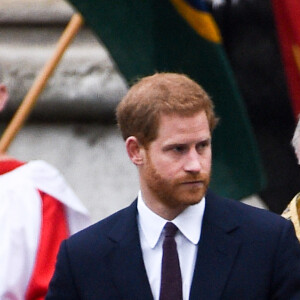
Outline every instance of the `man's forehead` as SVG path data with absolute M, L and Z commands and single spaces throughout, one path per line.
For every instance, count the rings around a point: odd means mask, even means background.
M 161 118 L 158 130 L 158 134 L 157 139 L 162 138 L 166 141 L 171 142 L 178 140 L 178 141 L 188 139 L 188 140 L 195 139 L 200 140 L 207 139 L 211 137 L 208 121 L 206 115 L 204 111 L 203 111 L 189 117 L 176 115 L 163 115 Z
M 201 127 L 209 127 L 209 125 L 207 117 L 205 111 L 200 111 L 198 112 L 188 116 L 184 115 L 181 115 L 176 113 L 170 114 L 162 114 L 160 115 L 159 124 L 159 129 L 163 129 L 169 127 L 174 128 L 174 127 L 178 129 L 179 130 L 184 130 L 187 128 L 191 128 L 191 126 L 196 127 L 194 128 Z

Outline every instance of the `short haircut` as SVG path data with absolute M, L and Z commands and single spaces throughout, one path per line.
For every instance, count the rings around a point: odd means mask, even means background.
M 131 87 L 128 92 L 118 105 L 116 112 L 118 125 L 125 141 L 130 136 L 135 136 L 142 145 L 146 146 L 151 142 L 157 138 L 160 116 L 163 114 L 169 115 L 173 114 L 183 116 L 192 116 L 201 111 L 205 111 L 208 121 L 211 134 L 218 121 L 215 115 L 213 103 L 209 96 L 201 86 L 184 74 L 170 73 L 157 73 L 153 75 L 145 77 L 140 80 Z

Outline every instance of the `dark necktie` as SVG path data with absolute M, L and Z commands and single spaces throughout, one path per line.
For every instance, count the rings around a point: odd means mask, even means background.
M 179 261 L 176 244 L 174 237 L 178 229 L 173 223 L 169 222 L 165 226 L 165 235 L 163 245 L 162 269 L 161 274 L 161 279 L 160 300 L 182 300 L 182 281 L 180 268 Z

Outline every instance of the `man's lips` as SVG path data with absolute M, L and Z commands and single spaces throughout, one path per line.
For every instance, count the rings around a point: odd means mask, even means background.
M 184 185 L 199 186 L 205 185 L 204 184 L 204 182 L 200 180 L 198 181 L 186 181 L 181 183 Z

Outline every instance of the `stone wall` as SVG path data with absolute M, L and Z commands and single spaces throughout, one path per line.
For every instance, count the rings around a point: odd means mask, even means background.
M 138 187 L 136 172 L 125 154 L 123 142 L 115 125 L 113 113 L 116 105 L 127 89 L 126 84 L 114 66 L 106 50 L 88 28 L 83 27 L 69 47 L 40 97 L 29 119 L 13 141 L 8 150 L 10 154 L 22 160 L 43 159 L 58 168 L 90 211 L 93 222 L 104 217 L 131 202 L 136 195 Z M 9 121 L 33 83 L 36 77 L 53 53 L 58 40 L 74 12 L 67 2 L 60 0 L 1 0 L 0 5 L 0 66 L 4 81 L 8 85 L 11 97 L 9 105 L 1 116 L 1 132 L 3 132 Z
M 55 120 L 99 120 L 99 113 L 103 116 L 112 115 L 114 107 L 126 90 L 126 85 L 116 69 L 106 50 L 88 28 L 83 27 L 76 36 L 70 47 L 68 48 L 53 75 L 51 76 L 45 89 L 41 95 L 31 115 L 32 119 Z M 11 100 L 4 115 L 10 117 L 18 106 L 47 61 L 52 57 L 59 39 L 74 12 L 71 6 L 63 0 L 3 0 L 0 3 L 0 27 L 0 67 L 3 73 L 4 81 L 8 84 L 11 94 Z

